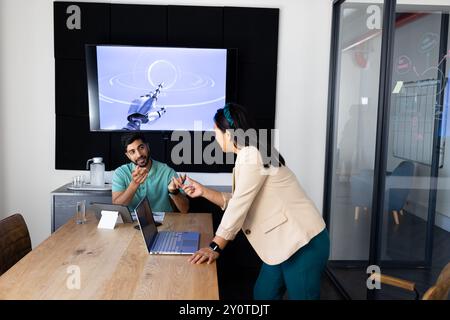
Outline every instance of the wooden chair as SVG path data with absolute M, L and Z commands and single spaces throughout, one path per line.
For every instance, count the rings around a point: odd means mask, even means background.
M 422 300 L 447 300 L 449 295 L 450 287 L 450 261 L 444 268 L 441 272 L 434 286 L 430 287 L 425 293 L 422 297 Z M 369 277 L 373 280 L 377 278 L 384 284 L 404 289 L 416 293 L 416 299 L 419 299 L 420 295 L 416 288 L 415 283 L 398 278 L 386 275 L 374 273 Z
M 31 251 L 31 241 L 27 226 L 21 214 L 15 214 L 0 221 L 0 276 L 4 273 L 29 252 Z
M 398 178 L 406 178 L 413 177 L 415 168 L 414 163 L 410 161 L 403 161 L 391 172 L 387 172 L 385 188 L 384 212 L 392 213 L 394 222 L 398 226 L 400 222 L 399 215 L 403 215 L 410 190 L 409 188 L 390 188 Z M 368 208 L 372 202 L 372 194 L 373 172 L 370 170 L 362 170 L 360 174 L 355 176 L 352 176 L 350 180 L 351 184 L 351 188 L 350 192 L 351 196 L 351 200 L 355 207 L 354 220 L 358 220 L 360 215 L 360 207 L 364 208 L 364 213 L 368 213 Z
M 404 209 L 403 208 L 399 210 L 393 210 L 391 211 L 393 215 L 394 221 L 396 225 L 399 225 L 400 222 L 399 217 L 399 212 L 403 217 L 404 213 Z M 354 220 L 358 220 L 360 215 L 361 207 L 356 206 L 355 209 Z M 366 207 L 362 207 L 363 208 L 365 213 L 367 214 L 368 210 L 368 208 Z

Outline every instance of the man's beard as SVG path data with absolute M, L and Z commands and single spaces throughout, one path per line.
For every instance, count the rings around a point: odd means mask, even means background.
M 149 157 L 141 156 L 143 157 L 141 157 L 134 162 L 134 164 L 140 167 L 146 167 L 149 161 Z

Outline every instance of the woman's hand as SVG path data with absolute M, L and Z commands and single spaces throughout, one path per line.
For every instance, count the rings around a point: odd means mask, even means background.
M 201 264 L 205 262 L 207 262 L 208 265 L 218 259 L 220 254 L 209 247 L 205 247 L 200 249 L 191 256 L 187 261 L 193 264 Z
M 194 198 L 203 196 L 204 194 L 205 187 L 201 184 L 194 180 L 188 177 L 185 179 L 187 180 L 189 184 L 183 185 L 182 188 L 183 190 L 189 197 Z

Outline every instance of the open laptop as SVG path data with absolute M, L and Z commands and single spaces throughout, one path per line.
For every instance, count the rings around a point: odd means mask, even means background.
M 175 254 L 184 255 L 189 255 L 194 253 L 198 250 L 200 234 L 197 232 L 186 232 L 164 231 L 158 231 L 154 219 L 150 204 L 146 196 L 144 197 L 136 207 L 135 212 L 147 249 L 150 254 L 160 254 L 171 255 Z

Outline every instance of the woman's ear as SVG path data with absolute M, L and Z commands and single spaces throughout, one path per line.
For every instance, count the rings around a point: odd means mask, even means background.
M 225 132 L 225 138 L 228 140 L 226 141 L 230 141 L 231 143 L 232 137 L 232 136 L 229 130 L 227 129 Z
M 232 135 L 230 131 L 230 130 L 227 129 L 225 132 L 224 137 L 225 142 L 224 140 L 224 142 L 226 146 L 233 146 L 234 144 L 232 140 Z M 229 152 L 231 150 L 230 148 Z

